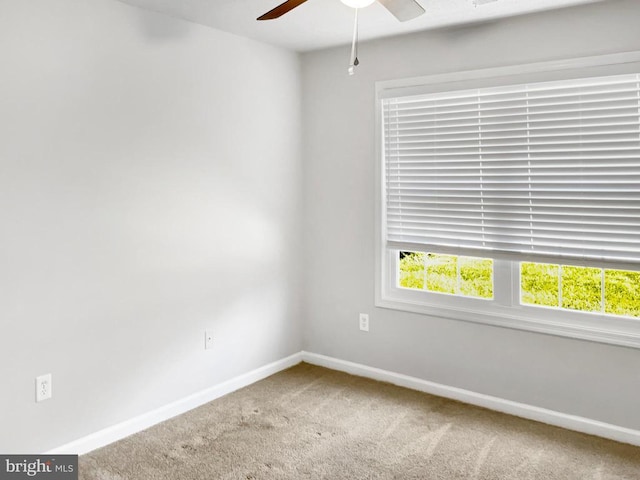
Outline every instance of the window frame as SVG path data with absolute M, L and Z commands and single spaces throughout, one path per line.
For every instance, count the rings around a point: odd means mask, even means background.
M 375 306 L 451 319 L 631 347 L 640 348 L 640 319 L 589 312 L 570 311 L 558 308 L 520 304 L 520 261 L 558 263 L 558 259 L 523 255 L 501 258 L 492 257 L 491 252 L 455 251 L 444 249 L 433 252 L 494 258 L 494 299 L 490 300 L 402 288 L 397 286 L 398 249 L 387 247 L 385 243 L 385 192 L 382 99 L 392 96 L 401 96 L 513 84 L 613 75 L 640 72 L 640 51 L 599 56 L 478 70 L 376 82 L 376 194 L 375 249 L 376 274 L 375 283 Z M 632 270 L 640 270 L 640 264 L 590 261 L 581 262 L 567 261 L 568 264 Z

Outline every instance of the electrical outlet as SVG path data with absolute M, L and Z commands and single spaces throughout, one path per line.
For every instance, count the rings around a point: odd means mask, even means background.
M 206 330 L 205 333 L 205 349 L 209 349 L 213 348 L 213 332 L 210 330 Z
M 47 374 L 40 376 L 36 377 L 36 402 L 40 402 L 52 397 L 52 378 L 51 374 Z
M 359 313 L 359 327 L 361 331 L 369 331 L 369 318 L 368 314 L 363 313 Z

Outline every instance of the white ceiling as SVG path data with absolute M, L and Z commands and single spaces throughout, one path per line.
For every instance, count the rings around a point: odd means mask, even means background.
M 256 18 L 285 0 L 119 0 L 125 3 L 219 29 L 295 51 L 301 52 L 350 43 L 353 25 L 353 10 L 337 0 L 310 0 L 277 20 L 257 22 Z M 421 17 L 404 23 L 399 22 L 386 9 L 376 2 L 372 5 L 360 11 L 360 39 L 365 40 L 435 28 L 478 22 L 539 11 L 595 2 L 600 0 L 498 0 L 475 6 L 472 0 L 418 0 L 426 11 Z

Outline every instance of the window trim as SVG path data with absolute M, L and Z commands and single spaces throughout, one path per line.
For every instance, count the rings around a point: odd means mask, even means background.
M 386 247 L 383 228 L 385 211 L 384 204 L 384 165 L 382 100 L 387 97 L 510 84 L 640 72 L 640 51 L 503 67 L 376 82 L 376 193 L 375 244 L 375 306 L 451 319 L 636 348 L 640 348 L 640 319 L 603 315 L 599 313 L 575 312 L 519 304 L 519 288 L 512 288 L 519 275 L 519 261 L 545 262 L 541 257 L 530 258 L 525 255 L 511 261 L 494 259 L 494 292 L 500 292 L 498 277 L 503 285 L 507 275 L 511 288 L 502 297 L 496 296 L 493 301 L 444 295 L 398 288 L 395 284 L 397 251 Z M 637 270 L 639 265 L 616 263 L 614 268 Z M 607 262 L 593 262 L 593 266 L 608 267 Z M 490 251 L 476 256 L 491 257 Z M 434 299 L 434 295 L 448 299 Z M 556 315 L 544 314 L 552 310 Z M 441 251 L 436 253 L 461 253 Z

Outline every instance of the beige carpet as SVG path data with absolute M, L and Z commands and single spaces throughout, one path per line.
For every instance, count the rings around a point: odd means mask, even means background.
M 309 365 L 303 363 L 190 412 L 80 458 L 80 478 L 84 480 L 171 480 L 350 479 L 485 479 L 640 480 L 640 448 L 622 444 L 564 430 L 413 391 Z

